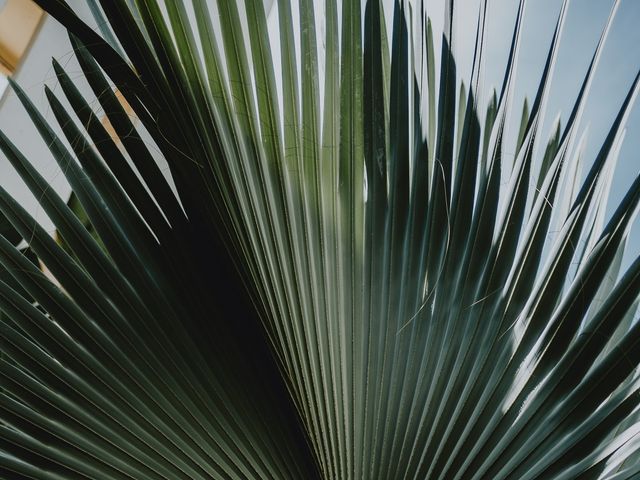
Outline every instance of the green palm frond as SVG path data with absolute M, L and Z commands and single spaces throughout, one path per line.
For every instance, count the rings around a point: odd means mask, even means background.
M 488 5 L 481 1 L 470 82 L 461 84 L 452 50 L 456 5 L 447 0 L 440 56 L 436 57 L 432 25 L 422 2 L 396 2 L 389 26 L 381 1 L 277 1 L 269 12 L 262 1 L 102 0 L 90 4 L 102 35 L 87 27 L 63 0 L 36 0 L 68 30 L 80 68 L 98 102 L 83 97 L 69 73 L 53 60 L 60 88 L 45 91 L 57 126 L 50 125 L 17 84 L 11 86 L 75 192 L 70 202 L 61 198 L 1 131 L 0 148 L 57 227 L 54 240 L 6 191 L 0 189 L 0 211 L 12 227 L 0 222 L 0 331 L 0 477 L 16 479 L 428 479 L 631 479 L 639 475 L 640 325 L 634 321 L 640 290 L 640 258 L 621 271 L 628 233 L 640 200 L 639 176 L 609 218 L 604 214 L 615 163 L 640 80 L 637 74 L 595 158 L 584 160 L 579 123 L 619 3 L 615 1 L 569 116 L 556 122 L 548 139 L 540 137 L 568 7 L 563 1 L 535 98 L 511 111 L 526 1 L 520 1 L 503 82 L 485 108 L 479 103 Z M 506 128 L 518 117 L 515 159 L 505 155 Z M 123 94 L 138 120 L 132 121 L 115 92 Z M 106 113 L 112 132 L 99 120 L 98 107 Z

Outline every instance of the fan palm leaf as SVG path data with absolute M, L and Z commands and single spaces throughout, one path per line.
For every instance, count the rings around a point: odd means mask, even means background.
M 278 1 L 269 11 L 262 1 L 101 0 L 90 5 L 101 35 L 82 22 L 64 0 L 36 0 L 68 30 L 78 64 L 113 131 L 107 129 L 65 68 L 53 61 L 60 88 L 45 92 L 57 126 L 50 125 L 17 84 L 11 86 L 75 192 L 70 203 L 61 198 L 1 131 L 0 148 L 58 228 L 54 239 L 5 191 L 0 189 L 1 234 L 0 472 L 4 478 L 67 479 L 285 479 L 519 479 L 636 478 L 638 469 L 640 326 L 633 321 L 640 291 L 640 258 L 622 271 L 622 255 L 640 198 L 639 176 L 607 220 L 604 208 L 629 113 L 640 88 L 637 74 L 596 156 L 584 164 L 578 126 L 619 2 L 615 1 L 568 118 L 557 122 L 549 139 L 540 138 L 569 3 L 562 2 L 535 99 L 523 106 L 513 162 L 504 153 L 527 1 L 519 1 L 503 83 L 484 110 L 479 101 L 489 2 L 480 2 L 470 83 L 461 86 L 452 49 L 456 3 L 446 0 L 441 54 L 436 58 L 432 25 L 422 2 L 395 1 L 389 24 L 381 1 Z M 116 95 L 116 87 L 135 113 L 135 124 Z

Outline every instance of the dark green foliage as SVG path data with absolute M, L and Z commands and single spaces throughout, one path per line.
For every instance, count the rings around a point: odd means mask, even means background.
M 454 1 L 447 0 L 441 56 L 435 59 L 432 27 L 419 1 L 414 11 L 397 1 L 389 36 L 381 1 L 325 1 L 322 45 L 318 45 L 316 1 L 300 0 L 298 25 L 288 0 L 278 1 L 279 45 L 271 45 L 263 2 L 217 0 L 217 20 L 208 1 L 106 0 L 91 3 L 94 16 L 107 19 L 100 36 L 82 23 L 62 0 L 37 1 L 67 28 L 83 74 L 116 133 L 113 139 L 63 67 L 53 60 L 61 91 L 45 91 L 65 143 L 16 84 L 14 90 L 75 191 L 68 202 L 58 196 L 2 132 L 0 148 L 58 228 L 56 242 L 6 192 L 0 191 L 0 233 L 0 338 L 0 475 L 4 478 L 77 479 L 522 479 L 631 478 L 638 473 L 637 366 L 640 361 L 640 327 L 633 320 L 640 290 L 640 259 L 617 280 L 628 229 L 640 200 L 640 179 L 636 179 L 608 223 L 593 213 L 600 208 L 626 119 L 639 87 L 635 80 L 584 182 L 575 182 L 577 127 L 605 38 L 601 38 L 571 114 L 539 149 L 539 132 L 567 7 L 562 7 L 535 100 L 523 107 L 514 162 L 503 160 L 505 123 L 521 114 L 509 112 L 524 4 L 519 8 L 503 85 L 485 109 L 478 103 L 487 6 L 482 2 L 470 83 L 462 88 L 452 52 Z M 114 92 L 122 92 L 140 123 L 132 122 Z M 156 148 L 169 170 L 162 171 L 152 153 Z M 280 48 L 280 65 L 274 64 L 273 47 Z M 300 55 L 292 48 L 299 35 Z M 30 247 L 17 251 L 22 238 Z

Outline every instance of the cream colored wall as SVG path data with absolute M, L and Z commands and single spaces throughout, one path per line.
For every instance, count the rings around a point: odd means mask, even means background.
M 32 44 L 13 77 L 24 89 L 48 120 L 55 124 L 55 120 L 48 108 L 43 88 L 46 83 L 56 92 L 60 91 L 51 66 L 51 58 L 56 57 L 72 71 L 79 69 L 70 55 L 71 49 L 66 32 L 57 22 L 46 16 Z M 38 135 L 30 120 L 19 103 L 13 91 L 8 87 L 0 100 L 0 129 L 23 151 L 38 170 L 64 198 L 68 198 L 70 190 L 45 144 Z M 51 222 L 42 211 L 33 195 L 29 192 L 2 153 L 0 153 L 0 185 L 16 198 L 39 221 L 49 230 L 53 230 Z M 72 2 L 84 19 L 92 19 L 84 1 L 75 0 Z M 81 85 L 84 92 L 89 93 L 89 85 Z
M 53 18 L 46 16 L 34 40 L 13 77 L 26 92 L 37 107 L 59 134 L 63 138 L 54 116 L 50 110 L 44 92 L 44 86 L 48 85 L 66 106 L 66 101 L 55 77 L 51 63 L 52 57 L 56 58 L 66 69 L 72 78 L 77 79 L 76 84 L 89 103 L 96 103 L 95 97 L 85 80 L 79 75 L 80 69 L 74 56 L 66 32 Z M 71 190 L 47 147 L 40 137 L 12 90 L 8 87 L 0 99 L 0 128 L 27 157 L 37 169 L 66 202 Z M 0 185 L 6 190 L 50 232 L 54 232 L 54 226 L 2 153 L 0 151 Z M 95 28 L 95 22 L 85 0 L 68 0 L 82 19 Z M 142 132 L 145 142 L 152 143 L 147 135 Z M 165 164 L 162 159 L 156 158 L 163 168 Z M 153 155 L 155 150 L 151 148 Z
M 43 11 L 31 0 L 7 0 L 0 7 L 0 73 L 8 75 L 14 72 L 18 66 L 22 58 L 29 47 L 36 31 L 37 31 L 44 15 Z

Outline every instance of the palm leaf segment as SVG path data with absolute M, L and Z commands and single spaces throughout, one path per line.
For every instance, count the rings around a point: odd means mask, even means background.
M 63 68 L 53 61 L 67 107 L 47 88 L 51 109 L 69 144 L 61 140 L 16 84 L 14 89 L 74 190 L 94 233 L 54 192 L 2 133 L 0 147 L 57 226 L 63 249 L 2 189 L 0 210 L 54 276 L 55 283 L 2 236 L 0 260 L 7 273 L 0 283 L 2 322 L 0 469 L 4 478 L 67 479 L 292 478 L 433 479 L 635 478 L 640 468 L 636 459 L 638 386 L 634 372 L 640 358 L 640 325 L 631 323 L 640 289 L 640 261 L 636 260 L 615 283 L 626 235 L 640 196 L 637 178 L 609 221 L 603 224 L 603 205 L 625 122 L 639 85 L 636 78 L 585 180 L 580 181 L 577 127 L 617 4 L 603 33 L 566 126 L 557 130 L 540 162 L 535 152 L 567 6 L 560 13 L 537 95 L 523 115 L 514 164 L 503 158 L 503 134 L 508 120 L 525 2 L 519 6 L 504 83 L 484 115 L 477 104 L 487 5 L 481 4 L 471 85 L 457 97 L 456 64 L 451 52 L 454 2 L 448 0 L 438 80 L 432 30 L 424 11 L 396 1 L 390 47 L 381 2 L 323 2 L 324 16 L 312 0 L 300 0 L 296 24 L 289 1 L 276 2 L 279 38 L 271 38 L 262 1 L 174 2 L 103 0 L 100 6 L 119 44 L 115 49 L 84 25 L 62 0 L 38 0 L 41 5 L 68 28 L 81 69 L 119 138 L 115 143 Z M 113 92 L 115 83 L 141 121 L 140 136 Z M 158 166 L 156 148 L 169 170 L 171 180 Z

